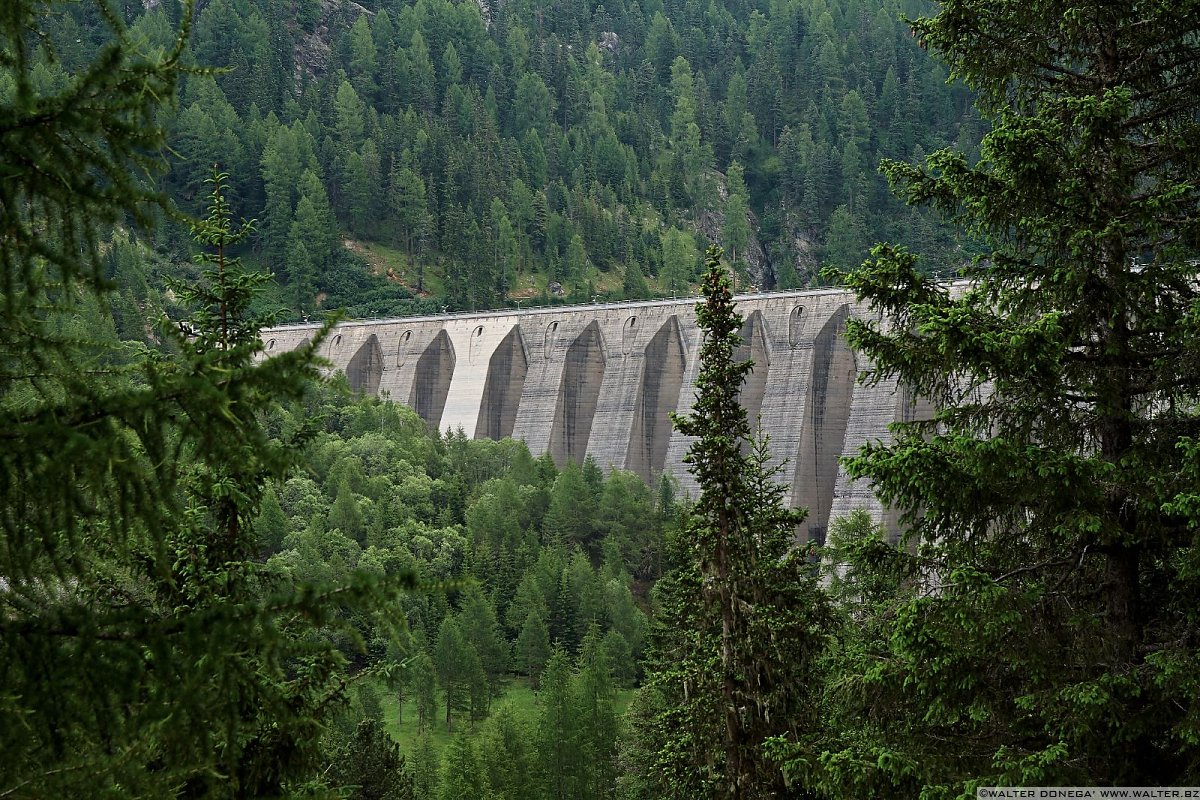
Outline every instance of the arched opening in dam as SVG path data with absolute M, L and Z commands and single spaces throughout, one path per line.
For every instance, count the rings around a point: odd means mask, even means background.
M 747 374 L 738 396 L 739 402 L 746 411 L 752 433 L 758 429 L 758 416 L 761 410 L 770 365 L 769 354 L 766 342 L 766 331 L 761 311 L 754 311 L 744 322 L 738 334 L 742 342 L 734 353 L 734 362 L 740 362 L 753 359 L 753 370 Z
M 339 362 L 338 355 L 343 346 L 344 334 L 334 332 L 329 338 L 324 346 L 324 356 L 335 363 Z
M 560 467 L 571 460 L 581 464 L 585 457 L 606 363 L 602 336 L 597 321 L 592 321 L 576 338 L 567 350 L 550 440 L 551 456 Z
M 377 394 L 383 371 L 383 352 L 377 336 L 372 334 L 351 359 L 345 371 L 350 388 L 354 391 L 373 395 Z
M 480 410 L 474 437 L 498 440 L 512 435 L 519 403 L 521 398 L 528 369 L 528 363 L 523 338 L 519 327 L 515 325 L 495 350 L 490 358 Z
M 830 317 L 814 340 L 809 382 L 799 449 L 796 457 L 793 500 L 795 506 L 808 508 L 808 517 L 802 525 L 805 540 L 824 543 L 839 469 L 838 459 L 843 451 L 857 371 L 855 356 L 844 335 L 850 307 L 842 306 Z
M 633 471 L 649 482 L 654 476 L 662 473 L 673 428 L 668 414 L 676 410 L 684 379 L 685 357 L 680 327 L 676 316 L 671 316 L 659 329 L 644 351 L 642 378 L 635 404 L 633 422 L 626 462 L 626 469 Z
M 443 328 L 426 348 L 416 364 L 409 404 L 432 429 L 437 429 L 444 410 L 455 365 L 455 355 L 453 346 L 447 333 Z
M 399 367 L 404 365 L 408 356 L 408 352 L 413 334 L 412 329 L 403 332 L 399 338 L 396 347 L 396 366 Z

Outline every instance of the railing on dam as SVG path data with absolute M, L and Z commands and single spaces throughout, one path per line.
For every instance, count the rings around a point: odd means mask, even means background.
M 682 297 L 607 301 L 582 304 L 519 305 L 493 309 L 469 310 L 399 317 L 368 317 L 343 320 L 341 324 L 392 324 L 406 322 L 446 321 L 467 318 L 491 318 L 571 312 L 579 312 L 636 307 L 654 308 L 679 305 L 692 306 L 703 301 L 703 296 L 689 295 Z M 736 294 L 733 299 L 738 303 L 770 298 L 807 297 L 824 294 L 845 294 L 846 290 L 842 288 L 821 288 L 815 289 L 771 290 L 750 293 Z M 319 329 L 324 322 L 318 321 L 281 324 L 270 329 L 274 331 Z

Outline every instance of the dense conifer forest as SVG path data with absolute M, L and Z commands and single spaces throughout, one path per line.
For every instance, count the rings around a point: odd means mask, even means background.
M 901 18 L 925 8 L 913 0 L 781 0 L 757 3 L 639 2 L 585 3 L 372 2 L 209 0 L 197 4 L 185 60 L 227 72 L 183 77 L 177 106 L 161 110 L 171 149 L 160 187 L 187 213 L 200 210 L 204 179 L 214 163 L 231 174 L 231 199 L 241 215 L 259 220 L 248 260 L 278 277 L 276 301 L 297 317 L 340 307 L 359 317 L 439 308 L 470 309 L 598 297 L 633 298 L 694 292 L 706 244 L 722 244 L 745 289 L 814 285 L 822 266 L 853 267 L 876 240 L 904 238 L 928 254 L 929 269 L 953 272 L 965 258 L 961 242 L 935 216 L 894 199 L 876 168 L 882 157 L 911 161 L 951 144 L 974 149 L 984 128 L 965 87 L 946 84 L 946 70 L 920 50 Z M 106 33 L 92 5 L 68 6 L 45 27 L 62 60 L 37 66 L 38 86 L 58 87 L 66 73 L 89 60 Z M 166 47 L 180 18 L 180 0 L 119 7 L 140 47 Z M 146 295 L 162 286 L 120 242 L 112 257 L 125 308 L 163 301 Z M 163 225 L 148 244 L 172 271 L 187 259 L 187 240 L 178 226 Z
M 973 798 L 979 786 L 1200 785 L 1200 128 L 1200 2 L 1185 0 L 1126 8 L 1107 2 L 951 0 L 932 5 L 851 0 L 629 5 L 231 0 L 110 3 L 6 0 L 0 21 L 0 797 L 373 798 L 432 800 Z M 516 443 L 430 430 L 410 408 L 355 393 L 317 357 L 337 318 L 296 351 L 265 357 L 263 327 L 336 308 L 372 314 L 699 291 L 700 367 L 692 413 L 671 422 L 695 441 L 687 458 L 699 495 L 588 461 L 560 466 Z M 839 281 L 871 312 L 846 325 L 871 381 L 895 377 L 933 408 L 841 462 L 897 512 L 905 532 L 894 545 L 865 510 L 832 522 L 825 543 L 797 537 L 805 509 L 789 509 L 737 396 L 752 364 L 740 361 L 735 288 L 803 285 Z

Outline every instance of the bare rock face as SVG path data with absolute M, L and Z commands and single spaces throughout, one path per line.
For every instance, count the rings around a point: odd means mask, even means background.
M 597 46 L 602 50 L 615 55 L 619 52 L 619 37 L 615 32 L 609 31 L 601 32 Z
M 304 82 L 325 75 L 333 41 L 345 27 L 349 27 L 361 16 L 373 17 L 373 12 L 353 0 L 320 0 L 321 12 L 320 19 L 311 33 L 299 30 L 293 54 L 293 74 L 295 90 L 299 93 Z
M 751 286 L 747 287 L 739 287 L 739 291 L 751 291 L 775 285 L 775 276 L 768 258 L 759 239 L 760 222 L 754 212 L 750 210 L 749 215 L 751 235 L 745 252 L 739 253 L 739 257 L 746 262 Z M 695 228 L 714 244 L 721 244 L 722 233 L 725 222 L 724 207 L 728 192 L 724 175 L 714 171 L 711 175 L 719 201 L 714 208 L 703 209 L 695 222 Z
M 785 213 L 784 224 L 789 254 L 792 259 L 794 268 L 802 286 L 815 285 L 821 268 L 819 248 L 818 243 L 811 238 L 808 230 L 794 212 L 789 211 Z

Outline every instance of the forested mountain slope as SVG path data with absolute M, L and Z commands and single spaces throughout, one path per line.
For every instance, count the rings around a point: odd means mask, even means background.
M 451 308 L 493 307 L 541 295 L 556 281 L 575 299 L 682 292 L 694 281 L 706 237 L 724 245 L 747 288 L 811 284 L 821 265 L 855 266 L 875 240 L 902 238 L 927 255 L 933 269 L 952 270 L 964 257 L 959 245 L 928 216 L 893 199 L 875 168 L 882 157 L 910 160 L 952 143 L 970 150 L 982 131 L 968 91 L 945 84 L 945 72 L 918 47 L 901 19 L 924 8 L 911 0 L 770 0 L 705 4 L 697 0 L 581 2 L 401 0 L 211 0 L 198 5 L 191 44 L 194 64 L 230 67 L 215 77 L 189 77 L 169 121 L 174 155 L 161 187 L 186 211 L 197 210 L 200 184 L 213 162 L 232 173 L 238 212 L 259 221 L 254 257 L 280 279 L 279 301 L 297 315 L 340 306 L 359 314 L 393 313 L 416 307 L 404 298 L 430 295 Z M 41 68 L 48 83 L 91 56 L 89 33 L 103 28 L 73 7 L 57 19 L 51 35 L 60 45 L 61 63 Z M 181 12 L 178 0 L 127 2 L 122 10 L 146 47 L 166 46 Z M 178 261 L 187 248 L 165 225 L 156 249 Z M 139 276 L 121 276 L 131 303 L 144 307 Z M 347 247 L 368 257 L 377 279 Z

